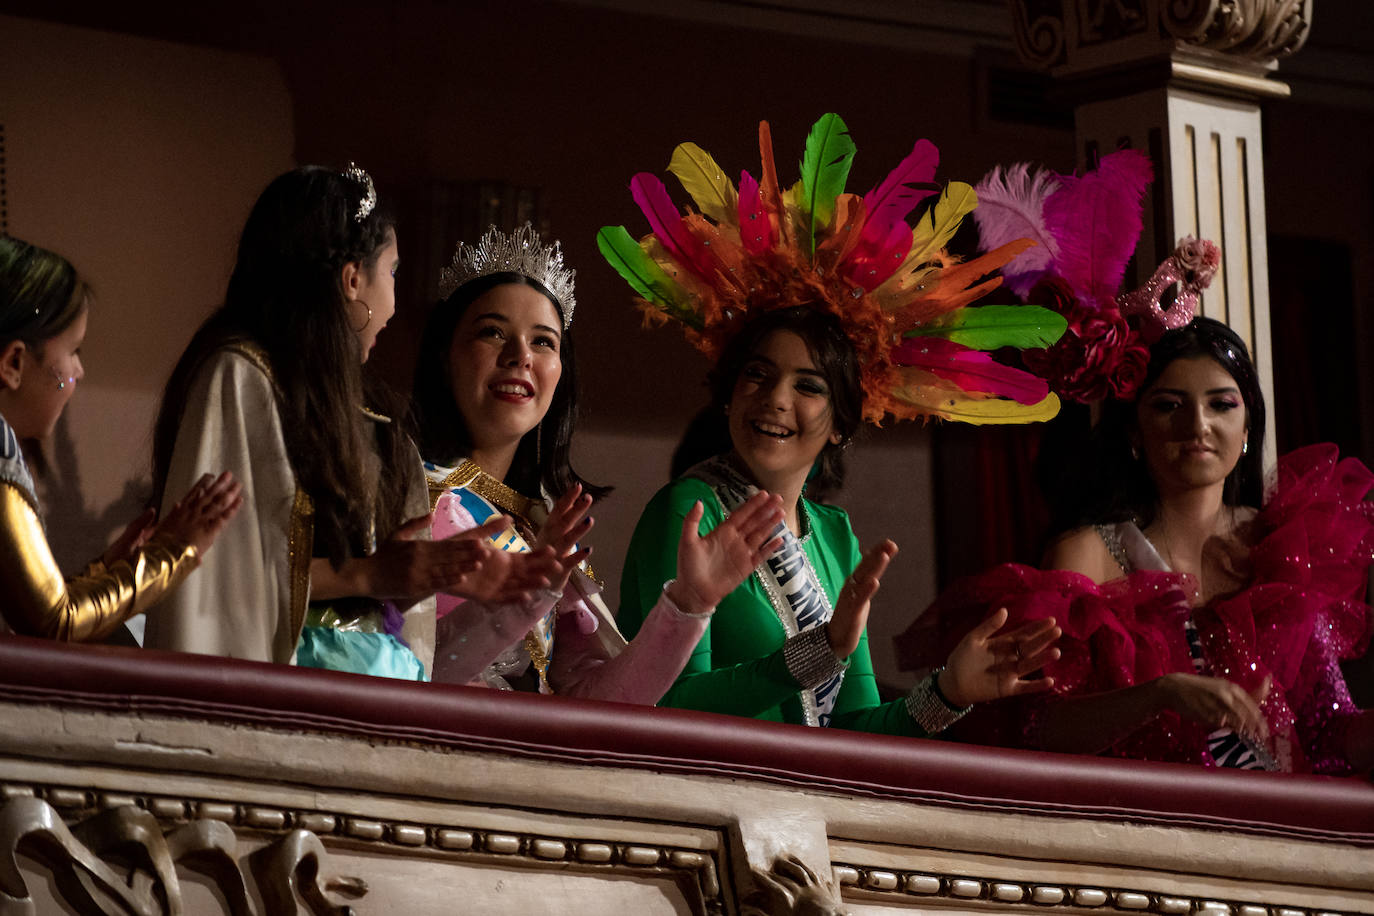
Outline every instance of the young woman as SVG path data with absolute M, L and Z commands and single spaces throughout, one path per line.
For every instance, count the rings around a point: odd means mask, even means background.
M 727 344 L 711 378 L 716 434 L 695 423 L 697 455 L 712 455 L 661 490 L 647 506 L 631 541 L 622 582 L 620 621 L 627 634 L 635 633 L 656 596 L 659 583 L 676 575 L 672 537 L 682 524 L 693 522 L 689 507 L 704 504 L 703 531 L 728 521 L 759 487 L 781 496 L 785 517 L 780 546 L 722 603 L 664 704 L 797 723 L 920 736 L 940 732 L 975 702 L 1046 689 L 1052 682 L 1023 678 L 1057 656 L 1054 621 L 1036 621 L 997 636 L 1007 616 L 1002 610 L 985 620 L 954 649 L 945 664 L 902 700 L 880 704 L 864 631 L 871 601 L 897 546 L 886 540 L 862 554 L 843 509 L 807 499 L 806 490 L 834 491 L 843 483 L 842 454 L 861 424 L 863 399 L 855 350 L 834 315 L 820 307 L 804 305 L 767 311 L 753 317 Z
M 1057 695 L 1036 708 L 1019 737 L 1035 747 L 1239 767 L 1338 773 L 1374 767 L 1374 712 L 1354 707 L 1337 662 L 1362 653 L 1370 632 L 1369 608 L 1360 602 L 1374 548 L 1374 510 L 1363 500 L 1374 478 L 1357 460 L 1339 461 L 1332 446 L 1312 446 L 1283 457 L 1269 498 L 1262 501 L 1263 398 L 1245 344 L 1229 328 L 1211 319 L 1197 318 L 1157 339 L 1135 400 L 1108 402 L 1074 485 L 1079 522 L 1053 541 L 1043 572 L 1006 566 L 962 584 L 943 598 L 933 613 L 957 621 L 960 606 L 1007 602 L 1017 618 L 1053 613 L 1064 627 L 1063 658 L 1048 669 L 1058 681 Z
M 21 439 L 43 439 L 51 433 L 84 373 L 79 351 L 86 333 L 90 294 L 87 285 L 63 257 L 13 238 L 0 236 L 0 587 L 2 619 L 14 632 L 69 641 L 98 640 L 168 595 L 194 568 L 241 505 L 240 486 L 230 473 L 200 476 L 184 497 L 170 506 L 159 524 L 151 511 L 138 517 L 106 552 L 77 576 L 63 578 L 49 550 L 32 479 L 19 445 Z
M 592 527 L 586 513 L 601 490 L 586 483 L 571 467 L 569 454 L 576 416 L 577 382 L 571 325 L 575 306 L 572 271 L 564 268 L 558 242 L 546 247 L 528 224 L 509 236 L 492 228 L 476 246 L 460 245 L 440 287 L 445 296 L 428 320 L 417 371 L 415 401 L 420 411 L 436 536 L 469 529 L 503 512 L 515 520 L 515 528 L 495 538 L 504 551 L 550 548 L 565 562 L 565 575 L 526 601 L 496 603 L 440 597 L 437 679 L 650 704 L 657 702 L 676 676 L 722 597 L 741 581 L 770 547 L 781 512 L 775 499 L 760 494 L 708 537 L 696 534 L 702 507 L 688 508 L 673 541 L 678 573 L 659 580 L 639 636 L 627 645 L 599 596 L 600 589 L 575 546 Z
M 385 393 L 365 381 L 362 368 L 379 333 L 395 311 L 394 277 L 398 262 L 395 228 L 380 208 L 370 176 L 355 166 L 343 172 L 307 165 L 276 178 L 257 200 L 244 229 L 224 302 L 195 335 L 169 380 L 158 421 L 154 447 L 154 482 L 163 500 L 215 463 L 226 462 L 245 483 L 244 515 L 217 556 L 189 580 L 172 605 L 149 620 L 145 642 L 151 646 L 418 679 L 427 677 L 433 655 L 433 593 L 440 588 L 498 598 L 540 586 L 558 567 L 549 555 L 512 578 L 515 563 L 471 538 L 434 542 L 427 539 L 427 503 L 419 459 L 409 438 L 388 417 L 370 408 L 385 407 Z

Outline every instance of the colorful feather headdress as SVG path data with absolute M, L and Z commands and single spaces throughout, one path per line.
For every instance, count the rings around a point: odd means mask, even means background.
M 1142 289 L 1119 295 L 1125 268 L 1137 245 L 1142 226 L 1143 197 L 1153 175 L 1149 159 L 1137 150 L 1122 150 L 1103 157 L 1094 171 L 1078 176 L 1031 170 L 1027 163 L 993 171 L 976 186 L 981 204 L 975 214 L 984 250 L 999 251 L 1011 240 L 1030 238 L 1038 245 L 1019 253 L 1001 268 L 1006 287 L 1021 297 L 1050 302 L 1067 319 L 1068 330 L 1054 346 L 1022 354 L 1028 367 L 1049 379 L 1051 387 L 1064 398 L 1087 403 L 1108 396 L 1130 398 L 1143 378 L 1148 360 L 1148 346 L 1168 328 L 1182 327 L 1192 318 L 1201 291 L 1209 285 L 1219 263 L 1219 251 L 1211 241 L 1184 238 Z M 1176 296 L 1167 310 L 1161 306 L 1161 297 L 1177 283 Z
M 840 116 L 828 113 L 813 126 L 806 142 L 799 181 L 788 189 L 779 185 L 768 122 L 760 123 L 761 173 L 757 180 L 745 170 L 736 188 L 708 152 L 689 142 L 676 147 L 668 166 L 697 205 L 680 214 L 659 177 L 641 172 L 630 181 L 632 195 L 647 217 L 653 233 L 636 242 L 623 226 L 603 228 L 598 235 L 598 249 L 636 292 L 647 322 L 680 321 L 690 341 L 713 360 L 751 312 L 807 304 L 835 313 L 857 352 L 865 395 L 864 418 L 876 424 L 889 415 L 898 419 L 936 417 L 978 424 L 1036 422 L 1054 417 L 1060 404 L 1042 377 L 994 361 L 988 350 L 1050 346 L 1062 334 L 1066 321 L 1054 311 L 1033 306 L 967 306 L 1002 282 L 988 275 L 1036 243 L 1026 239 L 1010 240 L 966 263 L 944 251 L 963 218 L 979 205 L 973 187 L 956 181 L 942 188 L 934 182 L 939 152 L 923 139 L 884 181 L 862 196 L 844 191 L 856 149 Z M 913 228 L 906 219 L 924 200 L 939 195 Z

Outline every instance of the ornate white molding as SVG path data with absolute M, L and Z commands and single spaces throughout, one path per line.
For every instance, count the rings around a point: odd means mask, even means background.
M 573 867 L 597 873 L 663 875 L 674 881 L 697 914 L 719 916 L 726 910 L 715 854 L 651 842 L 631 842 L 362 817 L 350 813 L 279 807 L 213 799 L 96 792 L 73 786 L 0 783 L 0 912 L 10 913 L 6 906 L 21 906 L 28 896 L 14 860 L 16 845 L 26 837 L 36 837 L 46 852 L 45 859 L 66 894 L 71 883 L 61 876 L 78 874 L 137 913 L 161 914 L 152 887 L 161 887 L 168 900 L 179 898 L 176 865 L 183 857 L 212 858 L 213 873 L 233 916 L 251 916 L 244 873 L 234 858 L 240 834 L 277 838 L 251 856 L 257 885 L 271 913 L 294 912 L 294 892 L 313 913 L 343 916 L 347 910 L 328 903 L 326 892 L 360 898 L 368 889 L 359 878 L 320 878 L 326 858 L 324 840 L 342 840 L 408 854 L 428 849 L 459 859 L 547 869 Z M 105 851 L 130 842 L 144 847 L 153 872 L 136 871 L 134 884 L 123 884 L 102 856 Z M 67 898 L 81 912 L 104 912 L 74 889 Z
M 864 895 L 915 902 L 941 900 L 998 904 L 997 912 L 1082 912 L 1086 909 L 1180 916 L 1355 916 L 1331 911 L 1258 900 L 1220 899 L 1142 889 L 1067 884 L 1060 882 L 1039 882 L 1005 878 L 921 872 L 837 863 L 833 868 L 841 888 L 860 892 Z
M 1312 0 L 1011 0 L 1013 38 L 1019 54 L 1030 65 L 1041 68 L 1089 69 L 1110 59 L 1116 62 L 1156 57 L 1176 50 L 1213 52 L 1224 55 L 1218 62 L 1250 68 L 1268 68 L 1275 60 L 1292 55 L 1304 45 L 1311 31 Z M 1108 48 L 1117 48 L 1115 54 L 1103 55 Z
M 292 829 L 250 857 L 247 870 L 236 855 L 237 839 L 233 830 L 221 821 L 203 818 L 181 825 L 164 826 L 154 814 L 130 804 L 95 813 L 70 828 L 53 806 L 38 797 L 12 797 L 0 810 L 0 912 L 36 913 L 36 904 L 20 870 L 18 852 L 21 844 L 50 867 L 59 896 L 79 914 L 111 913 L 106 904 L 119 904 L 121 912 L 150 916 L 181 913 L 185 910 L 177 866 L 185 862 L 212 880 L 231 916 L 252 916 L 256 911 L 249 893 L 250 872 L 262 897 L 265 914 L 294 913 L 302 902 L 314 916 L 351 916 L 352 909 L 330 901 L 330 894 L 357 899 L 367 893 L 366 883 L 351 877 L 324 878 L 328 855 L 319 839 L 307 830 Z M 124 870 L 108 859 L 134 863 L 126 880 Z

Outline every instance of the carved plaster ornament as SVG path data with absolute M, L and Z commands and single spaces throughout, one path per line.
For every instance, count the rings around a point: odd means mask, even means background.
M 255 916 L 244 873 L 235 855 L 238 841 L 232 828 L 220 821 L 203 819 L 176 828 L 164 836 L 155 815 L 134 806 L 122 806 L 93 816 L 70 829 L 51 805 L 34 797 L 17 797 L 0 807 L 0 914 L 26 916 L 38 913 L 18 865 L 18 848 L 51 868 L 58 894 L 78 914 L 118 913 L 151 916 L 184 913 L 184 901 L 177 873 L 178 865 L 207 875 L 218 889 L 230 916 Z M 322 875 L 327 853 L 317 836 L 298 828 L 250 857 L 267 914 L 297 913 L 299 900 L 313 916 L 352 916 L 352 908 L 328 901 L 327 892 L 355 899 L 368 891 L 364 881 L 346 877 L 325 880 Z
M 795 855 L 788 854 L 775 860 L 770 872 L 755 869 L 752 874 L 757 889 L 742 902 L 742 916 L 847 916 L 848 911 L 843 908 L 837 892 L 830 881 L 821 878 Z
M 1294 54 L 1303 46 L 1310 32 L 1313 0 L 1064 0 L 1012 0 L 1014 35 L 1019 55 L 1033 67 L 1049 68 L 1072 62 L 1076 52 L 1153 31 L 1163 40 L 1176 40 L 1181 46 L 1213 51 L 1261 64 Z

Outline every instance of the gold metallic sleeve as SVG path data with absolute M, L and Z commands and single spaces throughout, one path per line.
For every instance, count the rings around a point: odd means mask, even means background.
M 176 586 L 199 562 L 198 549 L 155 536 L 125 559 L 107 567 L 96 561 L 81 574 L 65 580 L 53 558 L 41 523 L 33 507 L 17 487 L 0 482 L 0 608 L 8 625 L 18 633 L 67 641 L 84 641 L 102 638 L 127 619 L 141 613 Z

